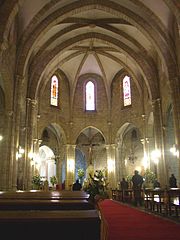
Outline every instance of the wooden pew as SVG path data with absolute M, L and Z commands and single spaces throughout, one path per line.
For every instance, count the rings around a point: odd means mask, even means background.
M 89 196 L 90 195 L 83 191 L 66 191 L 68 190 L 60 191 L 48 191 L 36 190 L 33 190 L 29 191 L 18 191 L 0 192 L 0 199 L 48 199 L 50 200 L 55 199 L 59 200 L 62 199 L 66 200 L 65 199 L 88 200 Z
M 180 217 L 180 189 L 178 188 L 172 188 L 167 191 L 168 199 L 168 203 L 169 215 L 173 217 L 178 218 Z
M 37 199 L 0 199 L 0 209 L 1 211 L 10 210 L 89 210 L 94 209 L 94 206 L 91 204 L 86 200 L 70 200 L 57 200 Z
M 25 211 L 0 211 L 0 223 L 1 235 L 5 236 L 5 239 L 10 239 L 10 237 L 17 239 L 25 239 L 26 237 L 29 239 L 51 239 L 55 237 L 58 239 L 67 240 L 77 239 L 80 240 L 100 240 L 100 219 L 97 210 L 76 210 L 52 211 L 54 210 L 49 211 L 37 210 L 29 211 L 23 210 Z

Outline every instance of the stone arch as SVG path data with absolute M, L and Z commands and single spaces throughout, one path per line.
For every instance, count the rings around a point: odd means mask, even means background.
M 117 132 L 116 136 L 115 143 L 117 147 L 116 156 L 116 166 L 117 172 L 116 170 L 117 178 L 119 181 L 122 177 L 126 177 L 127 175 L 131 175 L 135 169 L 138 169 L 142 171 L 144 170 L 144 168 L 141 162 L 143 157 L 143 147 L 141 142 L 142 136 L 141 137 L 142 134 L 138 128 L 133 124 L 129 122 L 126 122 L 121 126 Z M 132 139 L 132 134 L 135 129 L 137 135 L 135 140 Z
M 41 132 L 41 139 L 42 141 L 40 146 L 41 146 L 45 145 L 51 149 L 54 155 L 53 156 L 56 166 L 56 174 L 58 181 L 58 185 L 59 183 L 61 184 L 65 178 L 65 172 L 66 156 L 66 152 L 65 147 L 67 143 L 67 138 L 65 133 L 63 129 L 59 124 L 55 123 L 50 123 L 50 124 L 43 128 Z M 43 132 L 46 131 L 46 135 L 45 133 L 43 138 Z
M 76 141 L 76 145 L 79 150 L 80 150 L 84 153 L 86 161 L 86 167 L 93 166 L 94 169 L 98 169 L 102 168 L 106 166 L 106 156 L 105 139 L 103 134 L 100 130 L 95 127 L 91 126 L 88 126 L 80 131 Z

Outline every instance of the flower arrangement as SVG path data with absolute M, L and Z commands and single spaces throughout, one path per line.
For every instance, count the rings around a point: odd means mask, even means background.
M 156 181 L 156 177 L 155 173 L 148 169 L 147 168 L 143 176 L 145 181 L 145 183 L 154 183 L 155 179 Z
M 32 179 L 33 188 L 38 189 L 39 189 L 40 185 L 42 184 L 41 177 L 39 174 L 37 174 L 33 176 Z
M 84 177 L 85 173 L 83 169 L 81 168 L 79 169 L 78 170 L 78 176 L 80 179 Z
M 110 183 L 107 183 L 106 170 L 104 169 L 102 170 L 97 170 L 94 172 L 94 176 L 93 177 L 90 173 L 88 179 L 84 181 L 83 190 L 89 194 L 89 200 L 93 202 L 94 202 L 94 200 L 97 195 L 101 197 L 102 198 L 108 198 L 108 184 Z
M 153 186 L 153 185 L 156 179 L 156 177 L 155 173 L 148 169 L 146 169 L 145 173 L 143 175 L 144 180 L 143 187 L 146 188 L 151 188 L 152 190 Z
M 57 185 L 57 180 L 56 176 L 51 176 L 50 179 L 51 184 L 54 186 L 56 183 Z

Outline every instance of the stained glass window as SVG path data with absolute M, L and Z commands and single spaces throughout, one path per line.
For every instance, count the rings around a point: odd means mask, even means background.
M 51 79 L 51 105 L 56 106 L 58 106 L 58 78 L 54 75 Z
M 86 108 L 87 112 L 89 109 L 90 111 L 95 110 L 95 87 L 93 82 L 92 81 L 88 81 L 86 85 L 85 92 L 86 104 Z
M 129 76 L 125 76 L 123 80 L 123 96 L 124 106 L 128 106 L 131 105 L 131 93 L 130 82 L 130 78 Z

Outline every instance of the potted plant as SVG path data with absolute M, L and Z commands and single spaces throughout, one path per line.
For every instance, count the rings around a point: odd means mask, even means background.
M 82 184 L 82 181 L 85 174 L 84 169 L 80 168 L 79 170 L 78 168 L 78 177 L 81 184 Z
M 36 190 L 40 189 L 41 182 L 42 184 L 41 178 L 39 174 L 37 174 L 33 176 L 32 179 L 33 189 L 37 189 Z
M 156 176 L 154 172 L 148 169 L 147 168 L 143 176 L 144 180 L 144 187 L 147 188 L 153 188 L 154 181 L 156 180 Z
M 54 185 L 57 184 L 57 180 L 56 176 L 51 176 L 50 178 L 50 182 L 52 185 L 54 189 Z
M 108 193 L 108 185 L 107 181 L 106 174 L 105 170 L 96 170 L 93 177 L 90 173 L 89 177 L 90 178 L 86 180 L 83 187 L 83 190 L 89 194 L 89 201 L 94 204 L 96 204 L 96 199 L 100 200 L 101 199 L 109 198 Z

